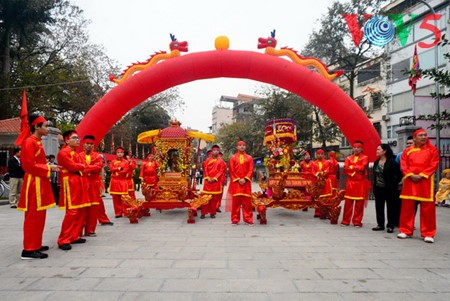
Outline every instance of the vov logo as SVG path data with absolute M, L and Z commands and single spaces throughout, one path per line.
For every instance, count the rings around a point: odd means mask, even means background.
M 358 47 L 363 37 L 365 37 L 372 45 L 381 47 L 389 44 L 397 34 L 397 36 L 401 46 L 405 46 L 409 37 L 414 21 L 418 15 L 414 14 L 409 15 L 411 19 L 407 27 L 404 20 L 405 14 L 390 14 L 389 17 L 368 14 L 364 14 L 363 17 L 365 22 L 363 30 L 358 24 L 358 14 L 342 14 L 347 24 L 354 43 Z M 422 30 L 430 31 L 434 36 L 434 41 L 430 43 L 420 42 L 417 45 L 422 48 L 431 48 L 437 45 L 441 39 L 441 31 L 433 24 L 431 22 L 440 20 L 442 16 L 441 14 L 427 14 L 424 18 L 419 27 Z

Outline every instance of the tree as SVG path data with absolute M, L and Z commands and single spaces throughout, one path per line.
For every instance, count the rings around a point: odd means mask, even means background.
M 0 118 L 9 118 L 17 115 L 22 87 L 27 87 L 28 101 L 28 107 L 30 112 L 36 111 L 42 113 L 49 119 L 59 123 L 76 125 L 90 108 L 112 85 L 108 80 L 108 74 L 118 69 L 113 61 L 106 56 L 102 47 L 89 43 L 86 27 L 88 21 L 83 18 L 81 9 L 65 1 L 37 1 L 47 4 L 50 9 L 51 22 L 44 23 L 45 28 L 35 33 L 33 39 L 24 39 L 25 42 L 16 48 L 10 62 L 10 72 L 3 75 L 8 86 L 18 88 L 2 88 L 6 93 L 1 93 L 3 102 Z
M 239 141 L 245 141 L 247 145 L 246 152 L 254 157 L 262 156 L 261 149 L 263 137 L 263 133 L 261 129 L 257 130 L 254 122 L 249 118 L 238 122 L 226 125 L 220 128 L 216 137 L 217 142 L 221 145 L 222 150 L 224 154 L 224 159 L 227 160 L 236 150 L 236 143 Z
M 376 56 L 380 54 L 382 50 L 375 50 L 364 36 L 358 46 L 354 44 L 348 27 L 343 16 L 346 14 L 357 14 L 360 29 L 365 21 L 363 15 L 379 11 L 380 6 L 387 0 L 369 0 L 365 1 L 355 0 L 351 0 L 346 2 L 340 1 L 334 1 L 326 14 L 320 19 L 320 29 L 312 33 L 307 44 L 302 52 L 303 55 L 317 57 L 324 61 L 334 69 L 344 70 L 344 75 L 349 81 L 349 93 L 350 97 L 354 98 L 354 83 L 357 76 L 357 67 L 360 63 Z
M 270 120 L 282 118 L 289 118 L 293 120 L 297 123 L 297 137 L 298 141 L 302 141 L 306 145 L 312 145 L 312 129 L 313 121 L 310 115 L 312 111 L 312 105 L 295 94 L 281 89 L 277 87 L 267 87 L 258 92 L 263 98 L 260 104 L 260 110 L 259 114 L 255 115 L 254 119 L 260 129 L 264 129 L 264 125 Z

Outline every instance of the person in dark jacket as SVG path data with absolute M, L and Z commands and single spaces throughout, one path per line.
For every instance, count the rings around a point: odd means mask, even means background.
M 21 165 L 20 157 L 21 149 L 14 149 L 14 155 L 8 162 L 8 171 L 10 179 L 10 184 L 9 201 L 10 207 L 14 209 L 17 208 L 18 200 L 20 199 L 20 195 L 23 183 L 24 171 Z
M 374 231 L 383 231 L 385 228 L 385 214 L 384 209 L 386 203 L 387 211 L 387 233 L 393 233 L 394 228 L 399 225 L 400 203 L 398 185 L 402 178 L 402 174 L 399 165 L 396 161 L 392 150 L 388 144 L 380 144 L 377 148 L 376 152 L 378 159 L 374 162 L 373 171 L 374 177 L 373 186 L 373 190 L 375 197 L 375 203 L 377 226 L 371 229 Z

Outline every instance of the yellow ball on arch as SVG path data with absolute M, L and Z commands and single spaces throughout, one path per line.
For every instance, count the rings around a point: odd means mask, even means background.
M 215 40 L 215 46 L 216 50 L 227 50 L 229 47 L 230 41 L 229 43 L 229 38 L 226 36 L 217 36 Z

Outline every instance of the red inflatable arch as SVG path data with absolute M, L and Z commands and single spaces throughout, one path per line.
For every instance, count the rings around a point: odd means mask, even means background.
M 148 98 L 169 88 L 196 80 L 224 77 L 250 79 L 274 85 L 296 94 L 319 108 L 337 124 L 349 141 L 363 140 L 365 151 L 371 161 L 375 161 L 375 150 L 380 143 L 380 139 L 375 129 L 359 106 L 345 92 L 332 82 L 307 68 L 282 58 L 252 51 L 220 50 L 213 51 L 199 52 L 188 54 L 161 62 L 138 73 L 114 88 L 97 102 L 88 112 L 77 128 L 78 133 L 82 136 L 86 134 L 92 134 L 100 141 L 117 121 L 130 110 Z

